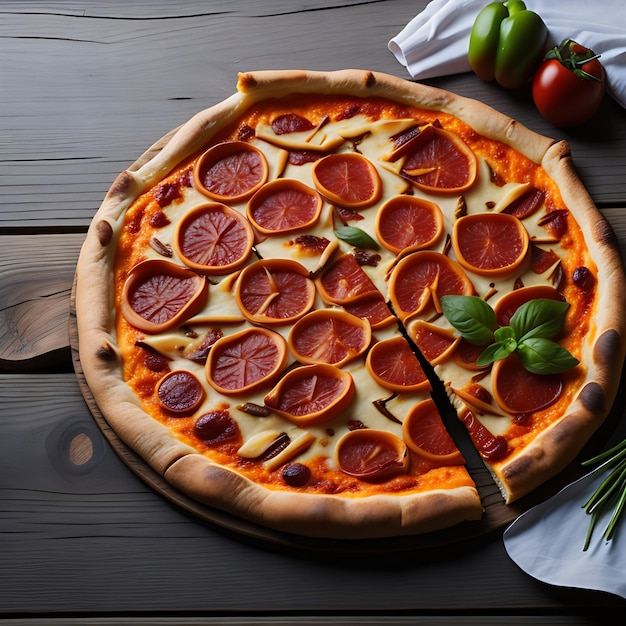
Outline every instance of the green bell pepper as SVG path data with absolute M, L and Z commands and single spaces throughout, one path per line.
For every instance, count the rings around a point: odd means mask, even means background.
M 520 0 L 509 0 L 504 2 L 494 2 L 485 6 L 477 16 L 470 34 L 468 58 L 471 67 L 478 77 L 486 81 L 494 80 L 503 87 L 511 89 L 519 88 L 530 79 L 543 56 L 548 35 L 548 29 L 539 15 L 527 9 L 525 3 Z

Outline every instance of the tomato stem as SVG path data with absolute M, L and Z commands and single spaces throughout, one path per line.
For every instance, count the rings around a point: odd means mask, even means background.
M 600 58 L 600 55 L 570 39 L 564 39 L 560 44 L 547 52 L 545 56 L 545 60 L 556 59 L 565 67 L 574 73 L 578 77 L 587 80 L 601 81 L 599 78 L 587 72 L 583 68 L 584 65 Z

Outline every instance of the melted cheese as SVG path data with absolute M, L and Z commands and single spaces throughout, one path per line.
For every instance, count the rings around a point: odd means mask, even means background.
M 489 165 L 485 158 L 480 158 L 476 183 L 460 197 L 455 194 L 429 194 L 414 188 L 399 174 L 400 164 L 387 159 L 393 147 L 392 138 L 416 125 L 414 118 L 372 121 L 363 114 L 350 118 L 317 126 L 314 130 L 277 135 L 268 123 L 257 124 L 253 144 L 263 152 L 270 165 L 270 180 L 280 177 L 296 179 L 312 187 L 311 163 L 296 165 L 287 163 L 288 150 L 343 151 L 358 150 L 374 164 L 381 178 L 383 191 L 378 203 L 358 212 L 362 219 L 349 222 L 374 237 L 378 209 L 391 198 L 399 194 L 412 193 L 435 203 L 443 210 L 445 231 L 451 234 L 459 205 L 469 214 L 502 210 L 529 187 L 529 182 L 513 182 L 498 187 L 492 180 Z M 356 397 L 346 412 L 329 422 L 305 428 L 296 428 L 279 416 L 257 417 L 236 409 L 241 401 L 262 405 L 266 390 L 241 398 L 220 394 L 208 385 L 202 365 L 185 359 L 182 354 L 194 341 L 189 335 L 178 330 L 166 334 L 142 338 L 143 342 L 170 358 L 170 369 L 185 369 L 194 373 L 205 385 L 206 397 L 196 415 L 227 405 L 236 419 L 242 438 L 241 457 L 256 458 L 282 433 L 288 433 L 292 444 L 265 465 L 270 471 L 284 462 L 327 457 L 326 464 L 333 468 L 334 443 L 359 421 L 369 428 L 385 430 L 402 437 L 402 421 L 415 403 L 428 397 L 428 392 L 393 394 L 373 380 L 362 359 L 345 366 L 355 381 Z M 305 233 L 333 241 L 325 253 L 312 251 L 296 244 L 298 232 L 258 239 L 249 263 L 259 258 L 287 258 L 297 260 L 313 274 L 325 264 L 334 253 L 351 252 L 353 248 L 345 242 L 335 242 L 333 232 L 338 225 L 334 207 L 325 202 L 318 223 Z M 201 335 L 207 325 L 217 324 L 225 334 L 237 332 L 250 324 L 244 320 L 234 297 L 235 278 L 213 276 L 206 307 L 185 325 Z M 478 295 L 487 298 L 492 306 L 520 280 L 526 285 L 551 284 L 555 267 L 536 275 L 526 264 L 522 272 L 495 278 L 468 273 Z M 161 243 L 171 247 L 176 235 L 176 224 L 187 211 L 210 200 L 194 188 L 184 186 L 181 197 L 163 209 L 170 223 L 157 231 L 156 235 Z M 362 266 L 381 293 L 388 299 L 388 279 L 396 260 L 395 254 L 381 247 L 377 252 L 381 260 L 375 265 Z M 434 368 L 441 380 L 457 388 L 471 384 L 474 373 L 449 360 Z M 544 206 L 524 222 L 532 241 L 538 242 L 543 249 L 561 254 L 560 244 L 550 240 L 539 221 L 548 209 Z M 495 410 L 493 415 L 486 412 L 476 416 L 495 435 L 506 434 L 512 424 L 512 417 L 499 415 Z M 375 333 L 375 341 L 391 336 L 399 332 L 395 325 Z M 453 392 L 448 384 L 451 401 L 460 410 L 466 408 L 466 403 Z M 157 258 L 160 254 L 147 244 L 142 254 L 148 258 Z M 452 329 L 446 319 L 441 316 L 431 321 L 443 328 Z M 374 408 L 381 401 L 393 419 Z M 231 205 L 245 216 L 246 202 Z M 276 327 L 286 339 L 290 327 Z M 489 375 L 480 382 L 491 392 Z M 436 250 L 442 252 L 447 240 L 443 236 Z M 172 261 L 182 263 L 174 252 Z

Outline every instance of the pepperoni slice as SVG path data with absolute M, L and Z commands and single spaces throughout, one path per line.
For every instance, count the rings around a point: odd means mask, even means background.
M 165 260 L 155 259 L 141 262 L 132 269 L 124 284 L 121 304 L 122 314 L 129 323 L 145 333 L 156 334 L 164 332 L 180 324 L 200 311 L 205 304 L 208 293 L 208 284 L 205 278 L 188 269 Z
M 330 203 L 354 209 L 361 209 L 372 205 L 379 200 L 382 192 L 382 184 L 379 174 L 374 166 L 367 158 L 357 153 L 335 153 L 327 156 L 316 162 L 312 170 L 312 176 L 315 187 Z
M 456 193 L 466 190 L 475 182 L 477 170 L 477 160 L 475 155 L 459 136 L 434 125 L 427 125 L 401 149 L 407 156 L 400 173 L 417 187 L 426 191 Z
M 407 250 L 415 250 L 429 248 L 435 245 L 442 235 L 444 228 L 442 211 L 436 203 L 415 196 L 401 195 L 390 199 L 378 210 L 375 227 L 376 237 L 384 247 L 397 254 Z
M 421 457 L 441 465 L 457 465 L 464 464 L 464 459 L 444 425 L 436 406 L 432 399 L 427 399 L 416 404 L 411 410 L 403 422 L 402 432 L 404 441 L 410 449 Z
M 455 255 L 460 264 L 466 269 L 482 275 L 500 275 L 510 273 L 518 268 L 526 258 L 529 248 L 529 236 L 521 221 L 514 216 L 504 213 L 469 214 L 455 221 L 452 238 L 452 244 Z
M 360 296 L 368 295 L 374 295 L 379 293 L 372 281 L 359 264 L 353 254 L 347 253 L 338 257 L 335 261 L 325 268 L 321 275 L 316 280 L 317 287 L 323 300 L 328 303 L 345 304 L 353 301 Z
M 492 369 L 492 386 L 495 399 L 498 404 L 503 410 L 513 414 L 523 414 L 536 412 L 548 407 L 558 400 L 563 392 L 564 385 L 562 376 L 558 374 L 546 374 L 540 375 L 531 373 L 523 367 L 516 355 L 513 354 L 506 358 L 495 362 Z
M 240 432 L 236 421 L 233 419 L 228 410 L 224 409 L 209 412 L 202 415 L 197 419 L 194 425 L 194 434 L 205 444 L 213 446 L 228 442 L 232 442 L 240 440 Z
M 432 366 L 446 361 L 453 353 L 460 340 L 453 331 L 444 329 L 429 323 L 422 320 L 417 320 L 410 330 L 411 336 L 425 358 Z
M 536 188 L 531 185 L 528 185 L 520 190 L 516 195 L 505 207 L 501 209 L 501 212 L 510 214 L 522 220 L 537 212 L 543 204 L 545 199 L 545 195 L 543 191 Z
M 196 162 L 193 173 L 196 188 L 209 197 L 220 202 L 231 203 L 241 202 L 252 196 L 267 181 L 269 168 L 266 158 L 259 149 L 245 142 L 239 141 L 231 141 L 218 144 L 206 151 Z
M 476 382 L 470 382 L 463 388 L 450 387 L 450 390 L 474 410 L 479 414 L 503 415 L 500 409 L 494 404 L 492 396 L 485 387 Z
M 508 445 L 504 437 L 493 435 L 477 418 L 472 411 L 468 410 L 459 416 L 466 428 L 474 445 L 480 454 L 486 459 L 492 462 L 502 460 L 508 453 Z
M 214 275 L 222 275 L 235 271 L 245 264 L 251 253 L 254 240 L 254 234 L 251 226 L 245 217 L 233 209 L 221 203 L 214 203 L 196 207 L 188 212 L 178 224 L 174 241 L 175 250 L 185 264 L 198 272 Z
M 250 328 L 228 336 L 222 337 L 212 347 L 208 356 L 205 369 L 207 380 L 214 389 L 227 395 L 254 391 L 264 386 L 269 387 L 275 382 L 287 363 L 287 345 L 285 340 L 280 334 L 264 328 Z
M 430 385 L 426 375 L 419 362 L 406 340 L 399 336 L 381 340 L 373 345 L 367 356 L 366 365 L 374 380 L 387 389 L 400 392 L 406 392 L 429 389 Z
M 395 323 L 395 319 L 383 297 L 381 293 L 377 293 L 366 294 L 342 305 L 345 310 L 354 315 L 368 320 L 372 329 L 377 330 Z
M 264 185 L 248 202 L 247 213 L 249 219 L 259 231 L 265 234 L 274 234 L 292 232 L 313 226 L 318 220 L 323 204 L 321 196 L 313 189 L 298 180 L 284 179 L 277 179 Z
M 313 306 L 316 294 L 314 282 L 308 277 L 309 273 L 305 267 L 293 260 L 269 259 L 255 262 L 242 270 L 236 285 L 235 296 L 238 304 L 244 316 L 253 323 L 278 324 L 286 324 L 294 322 L 308 312 Z
M 302 366 L 289 371 L 265 397 L 264 402 L 270 409 L 297 425 L 302 426 L 318 424 L 332 419 L 346 409 L 354 397 L 355 389 L 353 380 L 349 372 L 329 364 L 315 364 Z
M 474 291 L 472 283 L 459 264 L 442 254 L 434 251 L 421 250 L 404 257 L 395 267 L 390 277 L 389 284 L 389 296 L 395 312 L 401 320 L 405 320 L 409 315 L 423 313 L 430 309 L 440 310 L 439 298 L 446 295 L 471 295 Z
M 494 305 L 494 311 L 496 315 L 496 319 L 499 326 L 509 326 L 511 318 L 517 309 L 528 301 L 535 299 L 550 299 L 560 301 L 565 301 L 563 295 L 554 288 L 548 285 L 538 285 L 520 288 L 506 294 Z
M 360 429 L 346 433 L 337 443 L 335 457 L 337 464 L 343 472 L 369 482 L 377 482 L 387 480 L 408 470 L 409 458 L 406 445 L 400 438 L 390 432 L 372 429 Z
M 288 336 L 288 344 L 292 352 L 298 361 L 305 364 L 322 363 L 327 363 L 340 367 L 364 353 L 369 346 L 372 337 L 371 328 L 367 320 L 355 316 L 341 309 L 318 309 L 309 313 L 295 323 Z
M 456 364 L 466 369 L 473 371 L 478 371 L 484 369 L 489 366 L 478 366 L 476 362 L 487 346 L 472 344 L 464 339 L 461 339 L 455 348 L 453 357 Z
M 183 370 L 177 370 L 171 372 L 162 378 L 157 388 L 157 396 L 159 403 L 164 409 L 170 413 L 181 415 L 186 415 L 196 410 L 202 402 L 205 395 L 203 387 L 196 377 L 190 372 Z

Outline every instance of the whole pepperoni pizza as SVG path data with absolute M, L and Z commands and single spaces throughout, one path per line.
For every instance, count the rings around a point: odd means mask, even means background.
M 271 71 L 239 74 L 236 94 L 192 118 L 153 146 L 115 181 L 93 220 L 78 262 L 75 298 L 81 367 L 90 391 L 111 430 L 171 486 L 192 500 L 275 530 L 313 537 L 356 539 L 425 533 L 480 519 L 484 508 L 457 442 L 441 416 L 451 406 L 508 503 L 528 494 L 571 462 L 606 418 L 614 400 L 625 355 L 624 318 L 626 286 L 621 258 L 609 228 L 575 173 L 567 144 L 543 137 L 483 104 L 444 91 L 370 71 L 346 70 L 337 72 Z

